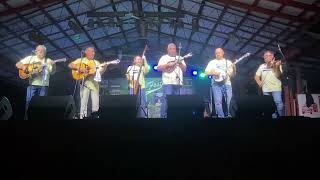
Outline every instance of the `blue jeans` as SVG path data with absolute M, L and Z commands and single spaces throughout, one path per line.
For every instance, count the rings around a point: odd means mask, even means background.
M 33 96 L 47 96 L 48 92 L 48 87 L 46 86 L 37 86 L 29 85 L 27 88 L 26 101 L 25 118 L 26 120 L 27 118 L 27 112 L 29 105 L 30 102 Z
M 180 90 L 181 86 L 179 85 L 162 85 L 163 91 L 163 97 L 160 109 L 160 117 L 162 118 L 166 118 L 167 116 L 167 102 L 166 95 L 180 95 Z
M 264 95 L 270 95 L 268 96 L 272 95 L 273 97 L 273 99 L 276 105 L 277 109 L 277 113 L 274 113 L 272 116 L 274 118 L 278 117 L 277 114 L 278 113 L 279 116 L 284 116 L 284 105 L 282 101 L 282 92 L 280 91 L 274 91 L 272 92 L 263 92 Z
M 222 102 L 222 98 L 224 97 L 226 101 L 227 105 L 228 116 L 230 116 L 231 118 L 230 111 L 230 104 L 232 96 L 232 87 L 231 85 L 219 84 L 213 84 L 212 87 L 213 94 L 214 98 L 215 108 L 217 114 L 219 118 L 224 118 L 225 116 L 224 112 L 223 111 Z
M 138 94 L 138 101 L 137 101 L 139 109 L 137 113 L 137 117 L 140 118 L 148 118 L 147 108 L 147 104 L 146 93 L 144 88 L 141 88 Z M 131 95 L 134 94 L 133 88 L 130 88 L 129 92 Z M 141 100 L 140 98 L 141 96 Z M 139 101 L 140 99 L 140 103 Z

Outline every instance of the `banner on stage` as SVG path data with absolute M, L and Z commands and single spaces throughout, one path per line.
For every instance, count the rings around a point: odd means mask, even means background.
M 301 116 L 313 118 L 320 118 L 320 107 L 319 109 L 320 94 L 313 94 L 309 95 L 303 94 L 297 94 L 298 113 L 299 116 Z

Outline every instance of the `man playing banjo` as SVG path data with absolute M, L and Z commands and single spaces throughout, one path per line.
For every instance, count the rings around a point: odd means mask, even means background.
M 229 109 L 230 107 L 230 103 L 232 96 L 232 87 L 231 83 L 230 78 L 234 76 L 236 71 L 235 66 L 230 60 L 226 60 L 224 57 L 224 50 L 221 48 L 217 48 L 215 51 L 215 56 L 216 58 L 210 61 L 207 66 L 205 70 L 205 73 L 212 76 L 212 89 L 214 98 L 215 108 L 216 111 L 219 118 L 224 118 L 225 116 L 222 106 L 222 101 L 223 95 L 226 100 L 227 106 L 227 117 L 231 117 Z

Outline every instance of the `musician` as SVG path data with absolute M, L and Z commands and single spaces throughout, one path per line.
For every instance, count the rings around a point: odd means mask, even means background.
M 81 85 L 80 92 L 80 119 L 87 117 L 87 106 L 89 98 L 89 95 L 91 95 L 92 107 L 92 113 L 94 113 L 98 112 L 99 108 L 99 82 L 93 79 L 95 75 L 88 75 L 82 82 L 83 84 Z M 100 67 L 100 62 L 94 59 L 95 55 L 95 50 L 93 47 L 89 47 L 85 49 L 85 57 L 83 58 L 79 58 L 69 64 L 69 68 L 73 70 L 78 70 L 79 68 L 78 64 L 82 63 L 87 65 L 92 64 L 93 64 L 98 67 L 97 72 L 98 70 L 101 74 L 105 72 L 107 65 Z M 86 70 L 81 70 L 80 69 L 81 73 L 85 73 Z M 95 68 L 93 67 L 89 67 L 89 65 L 87 70 L 90 68 Z
M 139 101 L 138 99 L 139 104 L 139 108 L 138 115 L 139 118 L 147 118 L 146 107 L 146 101 L 145 82 L 145 76 L 149 71 L 149 66 L 148 64 L 145 56 L 140 56 L 138 55 L 134 57 L 134 61 L 132 66 L 129 66 L 127 70 L 126 77 L 129 82 L 130 91 L 128 92 L 131 94 L 135 94 L 135 90 L 138 91 L 138 95 Z M 141 68 L 140 76 L 139 76 L 139 72 L 140 68 Z M 139 79 L 138 81 L 138 75 Z
M 175 44 L 171 43 L 170 43 L 167 48 L 167 54 L 161 57 L 159 61 L 157 66 L 159 71 L 162 71 L 162 85 L 164 96 L 164 100 L 161 105 L 160 115 L 163 119 L 167 117 L 167 104 L 166 95 L 179 95 L 180 93 L 180 89 L 183 84 L 183 74 L 186 70 L 186 65 L 182 57 L 177 55 L 176 46 Z M 178 59 L 178 64 L 174 61 Z
M 31 100 L 33 96 L 37 95 L 40 96 L 47 96 L 49 84 L 50 75 L 54 74 L 56 70 L 55 62 L 51 60 L 52 59 L 46 57 L 46 47 L 43 45 L 38 45 L 35 51 L 35 55 L 28 56 L 16 63 L 16 67 L 21 70 L 26 71 L 30 65 L 38 63 L 40 63 L 44 66 L 41 68 L 36 69 L 28 73 L 32 73 L 32 75 L 29 79 L 29 86 L 27 87 L 26 102 L 26 113 Z M 27 119 L 27 114 L 25 114 L 25 119 Z M 46 70 L 43 69 L 46 68 Z
M 282 100 L 282 84 L 280 78 L 281 73 L 282 75 L 282 70 L 281 61 L 276 61 L 273 52 L 269 50 L 268 50 L 264 52 L 264 57 L 263 55 L 264 61 L 265 63 L 260 65 L 255 75 L 255 80 L 258 85 L 258 86 L 262 88 L 263 95 L 272 95 L 272 96 L 277 108 L 277 113 L 275 113 L 272 115 L 275 119 L 276 118 L 278 113 L 279 116 L 284 116 L 284 106 Z
M 231 117 L 230 110 L 230 104 L 232 97 L 232 87 L 230 79 L 235 75 L 236 70 L 234 65 L 231 61 L 224 58 L 224 50 L 221 48 L 217 48 L 215 51 L 215 59 L 211 60 L 208 64 L 205 70 L 205 73 L 212 76 L 212 89 L 214 98 L 215 108 L 216 111 L 219 118 L 230 117 Z M 227 106 L 227 115 L 223 112 L 222 101 L 223 95 L 226 100 Z M 226 75 L 226 79 L 220 82 L 215 81 L 218 77 L 219 79 L 220 75 Z

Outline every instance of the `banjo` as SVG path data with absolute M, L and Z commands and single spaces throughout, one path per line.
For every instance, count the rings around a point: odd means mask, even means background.
M 220 73 L 220 75 L 218 76 L 212 76 L 215 82 L 222 82 L 226 80 L 228 76 L 227 72 L 225 71 L 227 70 L 217 69 L 215 71 Z M 245 54 L 238 59 L 235 60 L 235 62 L 231 63 L 235 65 L 240 62 L 245 58 L 249 56 L 250 56 L 251 53 L 247 53 Z

